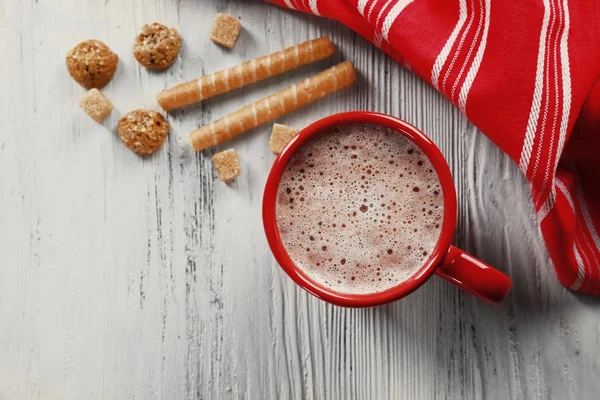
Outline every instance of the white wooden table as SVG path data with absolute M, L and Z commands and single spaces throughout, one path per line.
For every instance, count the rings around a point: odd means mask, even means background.
M 105 0 L 0 0 L 0 92 L 0 399 L 398 399 L 594 399 L 600 391 L 600 300 L 571 293 L 557 283 L 533 216 L 529 188 L 516 166 L 433 89 L 342 25 L 259 3 L 186 0 L 129 1 Z M 459 193 L 460 217 L 456 243 L 510 275 L 515 284 L 510 298 L 501 306 L 488 305 L 436 278 L 404 300 L 376 309 L 348 310 L 324 304 L 296 287 L 274 262 L 264 238 L 260 212 L 263 187 L 273 156 L 267 149 L 270 126 L 264 126 L 216 149 L 196 154 L 189 149 L 188 131 L 338 62 L 351 59 L 361 74 L 357 85 L 278 121 L 298 128 L 334 112 L 363 109 L 386 112 L 408 120 L 431 136 L 449 159 Z M 164 88 L 327 33 L 340 49 L 332 59 L 168 115 L 172 130 L 165 146 L 155 156 L 140 158 L 124 147 L 114 132 L 118 118 L 135 107 L 158 108 L 153 96 Z M 105 92 L 117 108 L 102 125 L 94 123 L 77 105 L 85 91 L 68 76 L 63 59 L 70 48 L 87 37 L 103 40 L 121 57 L 118 71 Z M 148 73 L 132 58 L 132 41 L 143 24 L 157 21 L 178 28 L 184 40 L 180 59 L 165 73 Z M 208 39 L 212 19 L 221 10 L 240 17 L 245 29 L 233 51 L 224 51 Z M 240 155 L 243 173 L 230 187 L 217 180 L 209 157 L 216 151 L 233 146 Z

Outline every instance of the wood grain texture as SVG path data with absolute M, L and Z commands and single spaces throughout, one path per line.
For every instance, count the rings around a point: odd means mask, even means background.
M 4 125 L 0 133 L 0 399 L 590 399 L 600 393 L 600 301 L 574 294 L 558 285 L 534 220 L 529 188 L 516 166 L 434 90 L 341 25 L 259 3 L 183 0 L 77 0 L 0 1 L 0 49 L 6 60 L 0 65 L 0 115 Z M 430 135 L 449 159 L 459 193 L 460 219 L 455 243 L 509 274 L 515 282 L 511 296 L 502 306 L 490 306 L 434 277 L 415 294 L 393 304 L 373 309 L 349 310 L 326 305 L 294 286 L 274 262 L 263 236 L 260 213 L 263 184 L 274 156 L 268 150 L 270 125 L 263 126 L 220 147 L 199 153 L 191 151 L 186 136 L 193 129 L 343 60 L 353 61 L 360 76 L 356 85 L 277 121 L 298 128 L 334 112 L 362 109 L 386 112 L 408 120 Z M 124 147 L 114 132 L 118 118 L 134 107 L 158 108 L 153 96 L 163 89 L 321 35 L 329 35 L 340 50 L 334 58 L 167 115 L 173 129 L 165 146 L 156 155 L 142 159 Z M 104 40 L 120 57 L 119 69 L 104 93 L 116 106 L 111 116 L 98 126 L 76 105 L 85 92 L 67 75 L 64 54 L 79 41 L 89 38 Z M 178 28 L 184 40 L 180 58 L 166 73 L 149 73 L 134 61 L 131 44 L 143 24 L 156 21 Z M 244 30 L 233 51 L 222 50 L 208 39 L 211 22 L 220 10 L 241 17 Z M 239 152 L 243 173 L 230 187 L 219 182 L 209 160 L 213 153 L 232 146 Z

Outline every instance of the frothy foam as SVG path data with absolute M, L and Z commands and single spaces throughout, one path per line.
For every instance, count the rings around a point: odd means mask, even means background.
M 364 294 L 380 292 L 393 287 L 408 279 L 422 267 L 434 248 L 440 235 L 443 212 L 443 198 L 438 176 L 428 158 L 412 141 L 388 128 L 370 124 L 346 124 L 323 132 L 309 139 L 291 158 L 282 176 L 278 189 L 276 215 L 280 235 L 286 249 L 296 266 L 317 283 L 343 293 Z

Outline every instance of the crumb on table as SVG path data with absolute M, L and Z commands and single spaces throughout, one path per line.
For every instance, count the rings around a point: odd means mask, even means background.
M 218 13 L 211 31 L 210 38 L 212 41 L 218 44 L 229 48 L 233 48 L 241 31 L 241 24 L 237 19 L 229 15 L 222 13 Z
M 233 149 L 228 149 L 214 155 L 212 159 L 216 170 L 220 179 L 224 182 L 228 182 L 239 176 L 241 172 L 239 160 L 236 151 Z
M 101 122 L 110 114 L 113 109 L 113 105 L 103 94 L 100 90 L 94 88 L 89 90 L 81 100 L 80 103 L 81 108 L 93 119 L 97 122 Z
M 280 124 L 275 123 L 273 126 L 269 143 L 269 148 L 273 153 L 278 154 L 284 149 L 288 142 L 298 134 L 298 130 L 288 126 Z

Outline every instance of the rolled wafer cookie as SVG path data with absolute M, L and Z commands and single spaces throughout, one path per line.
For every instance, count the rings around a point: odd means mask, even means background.
M 356 78 L 356 72 L 351 62 L 346 61 L 290 87 L 258 101 L 220 119 L 193 131 L 189 134 L 192 147 L 196 150 L 201 150 L 224 142 L 240 134 L 321 98 L 353 83 Z
M 265 56 L 248 61 L 240 65 L 207 75 L 189 82 L 181 84 L 161 92 L 157 96 L 157 101 L 164 110 L 168 111 L 198 102 L 251 84 L 277 75 L 307 64 L 321 60 L 333 54 L 336 50 L 328 36 L 308 41 Z

